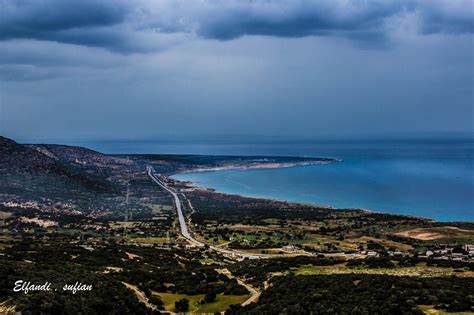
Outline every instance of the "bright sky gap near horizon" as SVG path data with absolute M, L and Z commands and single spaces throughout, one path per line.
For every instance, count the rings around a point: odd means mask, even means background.
M 381 135 L 442 133 L 473 134 L 474 72 L 474 2 L 469 0 L 333 1 L 207 1 L 93 1 L 12 1 L 0 0 L 0 134 L 22 142 L 62 142 L 108 140 L 187 139 L 191 137 L 232 137 L 236 139 L 258 137 L 302 137 L 306 138 L 360 136 L 376 137 Z

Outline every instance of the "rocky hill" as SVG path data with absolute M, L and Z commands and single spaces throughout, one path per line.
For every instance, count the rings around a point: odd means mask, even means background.
M 9 195 L 10 200 L 12 195 L 29 199 L 34 199 L 55 196 L 67 196 L 73 194 L 82 194 L 87 192 L 102 193 L 110 192 L 114 191 L 114 185 L 102 177 L 85 172 L 79 167 L 44 151 L 39 150 L 32 146 L 23 145 L 19 144 L 12 140 L 4 137 L 0 137 L 0 195 Z
M 72 146 L 51 144 L 29 144 L 25 147 L 31 148 L 55 160 L 70 164 L 74 164 L 84 166 L 89 166 L 97 168 L 105 167 L 109 168 L 114 167 L 118 168 L 134 164 L 128 159 L 121 157 L 115 157 L 85 148 Z
M 0 136 L 0 169 L 3 172 L 11 172 L 19 170 L 30 171 L 48 170 L 55 167 L 56 162 L 49 157 L 25 146 L 21 145 L 10 139 Z

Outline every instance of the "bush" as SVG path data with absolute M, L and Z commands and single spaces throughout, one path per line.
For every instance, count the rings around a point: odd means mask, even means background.
M 178 312 L 187 312 L 189 309 L 189 300 L 185 298 L 184 298 L 180 300 L 175 302 L 175 310 Z
M 205 303 L 209 303 L 215 301 L 216 297 L 216 293 L 212 292 L 209 292 L 205 294 L 205 298 L 204 299 Z
M 149 302 L 155 305 L 159 309 L 164 309 L 163 304 L 163 302 L 158 296 L 154 295 L 149 298 Z

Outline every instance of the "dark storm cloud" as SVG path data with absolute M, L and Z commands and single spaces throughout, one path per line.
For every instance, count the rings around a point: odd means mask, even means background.
M 473 0 L 440 0 L 428 1 L 414 0 L 394 1 L 380 0 L 364 1 L 336 1 L 332 0 L 310 1 L 236 1 L 224 2 L 206 1 L 192 4 L 179 2 L 173 5 L 169 13 L 173 18 L 158 19 L 158 25 L 169 31 L 194 31 L 197 35 L 209 38 L 225 40 L 248 35 L 263 35 L 283 37 L 326 36 L 339 36 L 357 40 L 383 41 L 391 29 L 399 27 L 405 20 L 411 18 L 416 20 L 420 31 L 428 33 L 473 33 L 474 16 Z M 166 17 L 166 9 L 160 14 Z
M 370 5 L 364 4 L 355 4 L 343 5 L 337 2 L 330 3 L 326 1 L 315 2 L 305 1 L 284 2 L 260 1 L 249 1 L 245 2 L 237 2 L 230 5 L 224 5 L 224 8 L 210 6 L 204 9 L 198 7 L 194 10 L 198 16 L 191 14 L 187 17 L 182 17 L 177 19 L 191 20 L 190 24 L 195 26 L 194 30 L 198 35 L 210 38 L 226 40 L 248 35 L 262 35 L 284 37 L 301 37 L 313 35 L 322 36 L 340 35 L 346 37 L 351 37 L 353 33 L 358 39 L 362 39 L 366 34 L 369 40 L 374 38 L 373 33 L 383 33 L 382 27 L 387 19 L 400 11 L 399 5 L 392 3 Z M 178 29 L 183 26 L 176 24 L 169 27 Z
M 437 0 L 429 1 L 415 0 L 393 1 L 383 0 L 361 1 L 357 0 L 347 1 L 326 0 L 314 1 L 301 0 L 289 1 L 254 0 L 228 1 L 205 0 L 201 1 L 168 0 L 154 1 L 104 1 L 100 0 L 70 1 L 62 0 L 40 1 L 22 1 L 0 0 L 0 40 L 17 39 L 31 39 L 105 48 L 109 50 L 125 53 L 130 52 L 145 52 L 159 50 L 163 45 L 154 43 L 152 35 L 183 33 L 191 34 L 195 36 L 219 40 L 228 40 L 248 35 L 258 35 L 282 37 L 329 36 L 343 37 L 357 41 L 378 43 L 386 40 L 390 32 L 396 30 L 407 20 L 414 21 L 418 32 L 429 34 L 436 33 L 472 33 L 474 20 L 473 0 Z M 143 34 L 148 36 L 143 40 Z
M 75 1 L 59 0 L 41 1 L 43 0 L 20 1 L 0 0 L 0 40 L 21 39 L 31 39 L 89 46 L 105 47 L 120 50 L 120 44 L 124 36 L 120 29 L 110 27 L 123 23 L 130 8 L 122 1 L 109 1 L 87 0 Z
M 0 38 L 4 39 L 21 38 L 48 38 L 49 33 L 51 37 L 57 32 L 63 31 L 76 28 L 83 28 L 99 26 L 105 26 L 117 24 L 123 21 L 127 12 L 127 8 L 121 1 L 108 1 L 86 0 L 77 1 L 57 0 L 41 1 L 43 0 L 22 0 L 18 1 L 2 0 L 0 4 Z

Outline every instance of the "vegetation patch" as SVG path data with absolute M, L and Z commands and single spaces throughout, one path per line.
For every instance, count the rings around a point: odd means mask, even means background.
M 452 312 L 474 312 L 474 283 L 472 279 L 451 277 L 433 278 L 426 278 L 380 275 L 369 275 L 365 274 L 355 275 L 344 275 L 286 276 L 273 278 L 268 289 L 263 291 L 258 302 L 244 307 L 233 306 L 226 314 L 275 314 L 279 313 L 296 314 L 307 314 L 311 313 L 326 314 L 423 314 L 418 305 L 433 305 L 437 309 Z
M 249 298 L 249 295 L 231 295 L 217 294 L 214 302 L 206 303 L 200 303 L 204 300 L 205 296 L 204 294 L 194 295 L 179 294 L 167 293 L 153 292 L 153 294 L 158 295 L 163 302 L 165 310 L 172 312 L 176 312 L 175 305 L 176 302 L 183 299 L 187 299 L 189 302 L 189 312 L 200 313 L 209 313 L 220 312 L 224 311 L 231 305 L 236 304 L 240 304 Z

